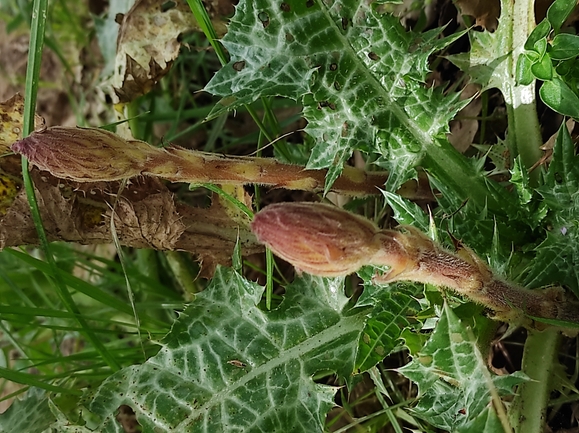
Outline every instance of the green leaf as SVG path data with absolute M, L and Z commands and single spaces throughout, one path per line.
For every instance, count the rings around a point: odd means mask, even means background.
M 354 150 L 377 154 L 379 165 L 391 172 L 385 189 L 392 190 L 413 176 L 413 168 L 431 147 L 435 152 L 440 140 L 444 141 L 449 121 L 467 101 L 459 101 L 457 94 L 445 96 L 441 90 L 427 89 L 423 83 L 428 72 L 428 58 L 435 51 L 447 45 L 460 35 L 439 39 L 440 30 L 422 34 L 405 31 L 397 17 L 380 13 L 365 1 L 347 0 L 339 1 L 331 7 L 323 1 L 281 3 L 271 0 L 246 1 L 240 1 L 223 42 L 231 56 L 231 62 L 216 74 L 205 90 L 228 99 L 229 109 L 267 95 L 278 95 L 303 100 L 305 118 L 309 122 L 305 131 L 317 140 L 308 163 L 310 169 L 329 168 L 325 189 L 331 185 Z
M 435 216 L 439 218 L 441 230 L 450 232 L 455 239 L 459 239 L 465 244 L 482 256 L 488 254 L 491 250 L 493 236 L 497 228 L 500 234 L 501 248 L 508 252 L 512 251 L 512 244 L 522 244 L 524 239 L 529 235 L 526 218 L 521 218 L 517 197 L 511 192 L 507 195 L 504 187 L 492 182 L 488 182 L 489 194 L 502 202 L 505 213 L 491 212 L 488 207 L 481 208 L 470 200 L 453 199 L 445 184 L 432 177 L 429 177 L 433 189 L 441 192 L 443 196 L 438 198 L 439 207 Z
M 504 11 L 499 19 L 499 23 L 495 32 L 470 32 L 469 36 L 471 48 L 469 52 L 456 55 L 449 56 L 449 60 L 470 76 L 472 81 L 482 85 L 483 89 L 498 88 L 503 94 L 507 104 L 513 104 L 512 95 L 512 90 L 515 86 L 515 77 L 511 75 L 510 64 L 513 58 L 511 53 L 516 48 L 512 46 L 513 23 Z M 533 50 L 524 54 L 534 61 L 533 55 L 538 55 Z M 507 2 L 501 1 L 503 8 Z M 535 41 L 529 46 L 532 49 Z
M 575 155 L 574 144 L 564 123 L 559 130 L 554 149 L 553 158 L 545 178 L 545 184 L 537 190 L 550 210 L 547 220 L 549 230 L 546 238 L 536 249 L 536 255 L 527 267 L 524 284 L 531 288 L 549 285 L 568 285 L 575 294 L 579 296 L 579 157 Z
M 356 360 L 356 369 L 363 372 L 373 367 L 391 353 L 395 348 L 400 346 L 400 339 L 403 331 L 411 326 L 409 316 L 420 310 L 420 306 L 414 294 L 405 289 L 405 285 L 397 284 L 386 287 L 375 286 L 367 281 L 362 295 L 358 301 L 357 306 L 373 306 L 372 310 L 368 313 L 365 327 L 360 337 L 359 348 Z M 415 291 L 422 291 L 421 287 Z
M 0 415 L 0 433 L 22 432 L 33 433 L 39 433 L 45 431 L 55 419 L 48 405 L 48 399 L 44 391 L 37 388 L 30 388 L 23 399 L 16 399 L 6 411 Z
M 397 370 L 417 384 L 419 389 L 418 402 L 414 409 L 415 414 L 435 426 L 448 431 L 469 432 L 479 431 L 487 433 L 497 432 L 504 433 L 503 429 L 491 402 L 491 391 L 493 387 L 501 395 L 512 394 L 512 387 L 526 379 L 521 373 L 505 376 L 497 376 L 489 371 L 477 345 L 473 331 L 463 323 L 446 304 L 438 323 L 428 342 L 420 352 L 410 363 Z
M 100 419 L 92 428 L 102 432 L 119 431 L 114 412 L 122 403 L 131 406 L 136 412 L 138 421 L 145 431 L 229 432 L 238 431 L 252 432 L 269 431 L 322 432 L 326 413 L 333 405 L 334 388 L 317 384 L 311 378 L 316 372 L 333 371 L 344 377 L 352 374 L 360 334 L 364 323 L 364 314 L 343 314 L 342 309 L 348 300 L 343 294 L 343 279 L 327 279 L 305 276 L 287 287 L 285 300 L 276 310 L 265 312 L 256 307 L 264 288 L 248 281 L 231 269 L 218 268 L 212 282 L 180 316 L 163 342 L 161 351 L 142 365 L 126 368 L 113 375 L 102 384 L 87 408 Z
M 541 38 L 543 39 L 540 39 L 533 45 L 532 52 L 534 52 L 540 56 L 541 57 L 543 57 L 547 51 L 548 44 L 546 38 Z
M 577 3 L 576 0 L 555 0 L 549 8 L 547 12 L 547 17 L 556 34 L 557 32 L 558 34 L 561 27 L 565 21 L 569 16 L 573 10 Z
M 554 78 L 553 80 L 544 82 L 539 91 L 540 96 L 544 103 L 552 109 L 560 114 L 579 119 L 579 98 L 564 81 L 558 78 Z
M 388 204 L 394 212 L 394 218 L 400 225 L 413 225 L 426 233 L 429 229 L 429 218 L 421 208 L 417 204 L 406 199 L 396 194 L 386 191 L 382 191 L 383 194 Z
M 533 200 L 534 194 L 533 195 L 534 190 L 531 186 L 528 172 L 522 163 L 520 156 L 518 156 L 514 162 L 513 168 L 510 172 L 511 174 L 510 183 L 514 185 L 516 190 L 520 207 L 520 211 L 523 216 L 522 220 L 526 221 L 531 228 L 534 229 L 538 226 L 545 217 L 547 212 L 547 206 L 541 201 Z
M 95 33 L 104 61 L 104 65 L 102 69 L 101 76 L 106 77 L 111 76 L 114 72 L 114 68 L 116 59 L 117 45 L 117 38 L 119 29 L 119 25 L 115 20 L 118 14 L 123 14 L 127 13 L 136 0 L 117 0 L 111 4 L 104 16 L 98 17 L 94 17 L 95 29 Z
M 541 80 L 546 81 L 553 79 L 553 68 L 549 54 L 545 53 L 545 55 L 538 61 L 532 64 L 531 68 L 531 72 L 532 72 L 534 76 Z
M 529 178 L 528 174 L 526 170 L 522 164 L 520 157 L 517 157 L 514 162 L 513 170 L 511 170 L 511 176 L 510 181 L 516 188 L 519 199 L 520 205 L 525 205 L 529 203 L 532 199 L 533 191 L 529 183 Z
M 527 50 L 532 50 L 536 51 L 540 56 L 545 52 L 547 41 L 546 43 L 546 38 L 549 34 L 551 30 L 551 25 L 548 20 L 544 19 L 541 23 L 539 23 L 531 33 L 525 43 L 524 48 Z
M 579 55 L 579 36 L 565 33 L 562 33 L 555 36 L 553 40 L 551 45 L 551 49 L 549 53 L 552 59 L 557 60 L 565 60 L 573 58 Z
M 517 61 L 516 76 L 516 83 L 523 86 L 531 84 L 534 78 L 531 68 L 533 62 L 526 53 L 522 53 L 519 57 Z
M 557 73 L 562 77 L 567 78 L 572 80 L 579 75 L 579 60 L 576 58 L 570 59 L 563 61 L 558 64 L 556 68 Z

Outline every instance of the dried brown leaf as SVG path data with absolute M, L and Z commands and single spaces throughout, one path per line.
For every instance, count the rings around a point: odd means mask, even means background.
M 16 94 L 9 99 L 3 102 L 0 102 L 0 155 L 10 152 L 10 146 L 15 142 L 22 138 L 23 115 L 24 107 L 24 99 L 20 94 Z M 41 129 L 44 125 L 44 119 L 36 114 L 35 119 L 35 129 Z
M 126 62 L 125 73 L 122 85 L 120 88 L 113 87 L 114 92 L 122 103 L 128 103 L 140 96 L 146 94 L 151 91 L 156 84 L 169 70 L 172 62 L 168 62 L 163 69 L 152 57 L 150 60 L 147 67 L 143 67 L 130 56 L 126 53 Z
M 129 102 L 149 91 L 169 69 L 172 62 L 178 55 L 180 48 L 179 36 L 185 32 L 198 29 L 197 24 L 186 1 L 169 2 L 165 3 L 154 0 L 138 0 L 123 18 L 117 41 L 117 52 L 115 68 L 115 73 L 112 84 L 121 102 Z
M 559 132 L 555 132 L 541 147 L 544 152 L 543 156 L 530 168 L 530 172 L 531 171 L 542 165 L 548 164 L 551 162 L 556 139 Z M 573 119 L 567 119 L 566 126 L 570 134 L 572 134 L 575 127 L 576 123 Z
M 479 98 L 473 98 L 467 106 L 460 110 L 455 119 L 450 122 L 450 134 L 447 136 L 450 142 L 459 152 L 464 153 L 472 144 L 475 136 L 478 130 L 478 122 L 477 118 L 482 108 L 482 100 Z M 476 95 L 480 90 L 480 86 L 475 84 L 468 84 L 461 93 L 461 100 L 469 99 Z
M 455 4 L 460 10 L 462 15 L 466 15 L 474 17 L 476 26 L 480 26 L 485 29 L 494 32 L 498 25 L 498 20 L 501 11 L 500 4 L 500 0 L 456 0 Z
M 209 278 L 216 266 L 230 264 L 234 246 L 239 238 L 244 255 L 264 251 L 249 230 L 231 219 L 220 205 L 213 205 L 208 209 L 194 207 L 178 202 L 163 183 L 155 178 L 142 176 L 134 179 L 122 192 L 115 208 L 115 228 L 121 244 L 138 248 L 151 248 L 161 250 L 179 250 L 194 254 L 203 263 L 201 275 Z M 116 182 L 87 182 L 79 183 L 56 178 L 47 173 L 33 169 L 31 173 L 44 226 L 49 240 L 93 244 L 111 243 L 110 220 L 120 184 Z M 37 244 L 38 240 L 25 192 L 21 190 L 8 208 L 5 215 L 0 217 L 0 249 L 11 246 Z M 9 159 L 3 157 L 0 161 L 0 169 L 8 169 Z M 12 158 L 12 163 L 18 163 L 19 158 Z
M 127 187 L 127 191 L 116 204 L 114 209 L 115 215 L 115 227 L 122 243 L 162 250 L 175 250 L 177 241 L 184 231 L 185 227 L 176 209 L 176 205 L 173 197 L 165 187 L 152 178 L 140 177 Z M 139 198 L 141 192 L 147 192 L 145 196 Z
M 20 158 L 7 156 L 5 154 L 11 152 L 10 147 L 13 143 L 22 137 L 24 103 L 24 99 L 20 94 L 16 94 L 9 99 L 0 103 L 0 155 L 4 155 L 4 159 L 8 158 L 13 162 L 9 164 L 4 164 L 8 169 L 0 169 L 0 216 L 5 215 L 8 209 L 14 201 L 22 185 L 20 171 L 20 166 L 19 162 Z M 44 127 L 44 119 L 36 114 L 35 119 L 35 128 L 40 128 Z

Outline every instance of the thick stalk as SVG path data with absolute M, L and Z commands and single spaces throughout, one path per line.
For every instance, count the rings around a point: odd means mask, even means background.
M 279 256 L 301 270 L 316 275 L 332 277 L 345 276 L 366 265 L 387 267 L 389 271 L 376 274 L 373 280 L 378 283 L 391 283 L 397 281 L 411 281 L 446 287 L 494 311 L 496 319 L 520 325 L 536 326 L 530 318 L 538 318 L 570 323 L 579 323 L 578 306 L 566 300 L 562 289 L 553 287 L 543 290 L 528 290 L 505 281 L 495 275 L 485 262 L 468 249 L 462 249 L 455 253 L 445 250 L 417 229 L 409 226 L 401 230 L 378 229 L 371 221 L 332 206 L 318 203 L 295 202 L 270 205 L 255 215 L 251 227 L 258 239 Z
M 175 182 L 227 184 L 235 185 L 254 184 L 268 185 L 290 189 L 323 192 L 327 170 L 307 170 L 302 166 L 280 163 L 270 158 L 236 157 L 189 150 L 175 146 L 156 148 L 137 140 L 127 141 L 115 134 L 101 129 L 87 128 L 53 127 L 36 132 L 12 145 L 13 150 L 26 156 L 33 164 L 57 177 L 82 182 L 104 181 L 109 182 L 144 175 L 151 175 Z M 377 195 L 387 179 L 387 173 L 367 172 L 351 167 L 344 167 L 343 171 L 333 184 L 332 191 L 351 196 Z M 431 193 L 423 181 L 409 181 L 400 188 L 399 194 L 410 199 L 432 199 Z
M 531 380 L 518 386 L 517 394 L 509 410 L 509 418 L 516 433 L 543 433 L 545 426 L 547 405 L 549 401 L 549 395 L 553 385 L 553 370 L 557 363 L 557 355 L 560 339 L 560 335 L 557 330 L 551 328 L 541 332 L 534 330 L 528 330 L 528 335 L 525 345 L 522 363 L 522 371 L 528 375 Z
M 511 24 L 511 30 L 509 37 L 505 38 L 502 52 L 512 54 L 507 58 L 508 66 L 509 82 L 502 89 L 507 106 L 508 126 L 508 145 L 513 157 L 519 155 L 525 167 L 529 169 L 541 158 L 542 154 L 540 147 L 543 143 L 536 109 L 535 96 L 535 81 L 527 86 L 515 85 L 517 59 L 524 49 L 524 45 L 529 35 L 536 26 L 534 12 L 534 0 L 501 0 L 501 19 Z M 531 184 L 537 185 L 539 178 L 539 170 L 530 173 Z

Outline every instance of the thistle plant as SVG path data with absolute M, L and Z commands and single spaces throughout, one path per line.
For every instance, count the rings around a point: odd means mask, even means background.
M 0 431 L 122 431 L 120 412 L 130 410 L 142 431 L 225 432 L 309 432 L 366 430 L 539 433 L 556 427 L 557 413 L 573 414 L 567 403 L 577 401 L 576 374 L 568 374 L 561 360 L 577 358 L 560 343 L 574 334 L 579 322 L 579 249 L 579 167 L 573 121 L 558 116 L 551 155 L 544 155 L 535 88 L 537 78 L 543 82 L 539 95 L 555 113 L 577 120 L 577 38 L 566 24 L 577 1 L 555 0 L 542 21 L 534 16 L 533 1 L 501 0 L 496 31 L 442 28 L 404 27 L 388 2 L 240 0 L 222 38 L 217 38 L 212 19 L 198 0 L 187 1 L 221 68 L 197 74 L 211 77 L 200 86 L 213 100 L 193 126 L 212 125 L 207 142 L 237 145 L 221 133 L 231 112 L 255 120 L 258 157 L 236 157 L 163 143 L 158 148 L 148 143 L 151 116 L 179 119 L 190 100 L 163 101 L 150 88 L 169 89 L 171 62 L 179 66 L 179 58 L 158 58 L 158 47 L 169 43 L 175 55 L 176 30 L 147 32 L 160 40 L 135 43 L 130 23 L 190 22 L 179 18 L 185 8 L 168 2 L 151 13 L 148 2 L 137 2 L 121 20 L 122 45 L 104 57 L 122 84 L 106 90 L 113 99 L 121 97 L 135 141 L 98 128 L 48 127 L 33 132 L 34 99 L 48 2 L 36 0 L 23 138 L 6 144 L 23 157 L 23 182 L 8 183 L 0 241 L 7 246 L 15 223 L 27 228 L 21 243 L 41 243 L 42 255 L 9 249 L 0 256 L 3 347 L 17 350 L 26 366 L 42 372 L 36 376 L 12 365 L 0 366 L 1 377 L 31 388 L 0 417 Z M 481 133 L 465 155 L 449 144 L 449 123 L 470 103 L 458 91 L 468 80 L 481 86 L 476 98 L 500 100 L 508 123 L 504 142 Z M 102 259 L 100 268 L 80 259 L 69 267 L 71 255 L 50 240 L 88 242 L 86 225 L 99 232 L 98 242 L 114 241 L 118 260 Z M 160 182 L 204 185 L 228 199 L 192 211 Z M 491 366 L 492 348 L 522 325 L 520 369 Z M 194 272 L 177 273 L 174 258 L 188 244 L 207 253 L 202 259 L 212 262 L 207 284 L 196 281 Z M 263 205 L 263 185 L 279 190 L 307 191 L 341 204 L 294 202 Z M 277 104 L 300 108 L 306 125 L 298 143 L 284 140 Z M 451 86 L 432 78 L 431 69 L 448 60 L 458 68 Z M 96 32 L 105 48 L 116 25 L 115 14 L 98 23 Z M 59 352 L 64 332 L 74 333 L 81 347 L 69 356 Z M 369 416 L 357 411 L 359 391 L 375 410 Z M 124 250 L 121 245 L 169 250 L 152 261 L 148 250 Z M 0 179 L 16 177 L 7 167 L 13 155 L 2 160 Z M 249 270 L 262 269 L 267 287 L 258 284 Z M 286 266 L 272 259 L 271 252 L 298 270 L 294 279 Z M 79 266 L 94 273 L 88 283 L 77 276 Z M 447 50 L 468 39 L 468 47 L 458 55 Z M 154 20 L 168 7 L 174 20 Z M 478 125 L 485 130 L 490 117 L 483 110 Z M 248 255 L 269 248 L 265 260 Z M 37 350 L 36 335 L 51 339 Z M 32 209 L 27 208 L 20 185 L 24 186 Z M 98 200 L 90 200 L 91 191 L 99 185 Z M 30 234 L 31 216 L 38 234 Z

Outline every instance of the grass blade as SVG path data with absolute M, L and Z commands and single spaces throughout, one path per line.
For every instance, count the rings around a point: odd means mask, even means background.
M 121 369 L 119 365 L 92 331 L 79 311 L 66 286 L 60 277 L 56 263 L 49 246 L 42 222 L 32 180 L 29 173 L 28 160 L 22 156 L 22 172 L 26 192 L 31 209 L 32 216 L 44 254 L 53 274 L 54 282 L 60 296 L 68 311 L 74 314 L 85 336 L 94 346 L 109 366 L 115 371 Z M 29 136 L 33 129 L 37 94 L 42 54 L 44 43 L 44 35 L 47 16 L 48 0 L 35 0 L 33 7 L 28 64 L 26 76 L 25 101 L 23 124 L 23 137 Z

